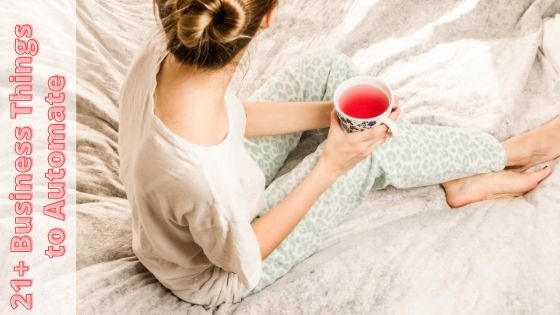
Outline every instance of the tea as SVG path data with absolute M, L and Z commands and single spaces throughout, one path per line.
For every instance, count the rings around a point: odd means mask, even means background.
M 389 101 L 385 93 L 381 90 L 369 85 L 358 85 L 351 88 L 342 94 L 340 98 L 340 110 L 347 115 L 359 119 L 364 119 L 376 117 L 384 113 L 389 106 Z

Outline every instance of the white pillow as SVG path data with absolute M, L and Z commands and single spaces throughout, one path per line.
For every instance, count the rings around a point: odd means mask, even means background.
M 560 73 L 560 14 L 556 14 L 556 15 L 550 18 L 545 19 L 544 24 L 543 49 L 546 58 L 550 61 L 557 72 Z

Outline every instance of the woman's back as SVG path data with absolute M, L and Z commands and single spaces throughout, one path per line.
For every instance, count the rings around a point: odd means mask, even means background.
M 120 176 L 125 186 L 132 214 L 133 250 L 143 264 L 167 287 L 184 300 L 199 304 L 212 304 L 227 300 L 239 300 L 243 289 L 255 286 L 260 276 L 261 257 L 258 242 L 252 230 L 250 223 L 263 205 L 264 175 L 243 148 L 244 121 L 245 117 L 242 104 L 229 89 L 225 97 L 229 127 L 229 131 L 225 139 L 217 145 L 204 146 L 193 143 L 173 133 L 154 113 L 153 93 L 156 85 L 156 76 L 166 52 L 163 34 L 157 29 L 148 39 L 133 61 L 121 91 L 119 136 Z

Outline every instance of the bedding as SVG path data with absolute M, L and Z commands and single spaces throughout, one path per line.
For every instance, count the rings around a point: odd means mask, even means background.
M 560 314 L 560 170 L 555 172 L 533 192 L 518 198 L 481 202 L 456 210 L 449 209 L 440 186 L 402 190 L 388 189 L 371 193 L 367 200 L 324 241 L 319 251 L 297 266 L 275 284 L 235 305 L 224 305 L 212 311 L 181 301 L 164 288 L 139 262 L 131 250 L 130 215 L 123 186 L 118 177 L 118 92 L 128 66 L 143 37 L 155 22 L 151 0 L 77 0 L 77 76 L 77 167 L 77 305 L 79 314 L 472 314 Z M 481 129 L 502 140 L 549 121 L 560 113 L 560 0 L 313 0 L 305 1 L 281 0 L 276 23 L 252 44 L 237 73 L 234 84 L 241 98 L 246 98 L 272 74 L 292 59 L 311 49 L 336 48 L 350 56 L 363 72 L 384 79 L 402 99 L 403 115 L 414 122 Z M 325 129 L 306 132 L 299 146 L 289 157 L 278 176 L 290 170 L 327 135 Z

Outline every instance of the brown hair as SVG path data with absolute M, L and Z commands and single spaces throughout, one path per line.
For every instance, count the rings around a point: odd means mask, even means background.
M 180 62 L 206 69 L 219 69 L 229 64 L 232 60 L 243 48 L 247 46 L 257 31 L 264 16 L 274 8 L 278 0 L 154 0 L 154 4 L 157 8 L 167 40 L 167 48 Z

